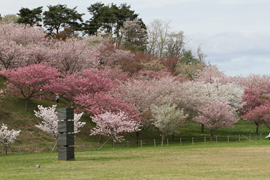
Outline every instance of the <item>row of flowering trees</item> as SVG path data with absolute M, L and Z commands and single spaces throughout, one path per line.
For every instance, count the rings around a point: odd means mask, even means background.
M 60 94 L 70 100 L 70 106 L 76 107 L 76 111 L 81 113 L 75 117 L 75 129 L 77 133 L 79 128 L 86 123 L 78 122 L 83 112 L 93 117 L 93 121 L 97 124 L 97 128 L 92 130 L 91 135 L 101 134 L 102 135 L 109 135 L 114 141 L 123 139 L 118 134 L 122 132 L 127 132 L 136 131 L 138 136 L 144 130 L 150 127 L 156 128 L 160 133 L 163 141 L 166 135 L 172 135 L 178 132 L 180 126 L 184 124 L 187 119 L 191 119 L 206 126 L 210 131 L 212 137 L 216 129 L 230 126 L 239 120 L 238 115 L 246 119 L 253 120 L 257 126 L 257 132 L 260 125 L 269 122 L 269 98 L 265 83 L 269 83 L 266 76 L 257 76 L 255 81 L 253 75 L 244 78 L 240 76 L 235 78 L 230 78 L 217 71 L 215 66 L 205 68 L 205 70 L 198 73 L 196 80 L 192 81 L 170 75 L 162 76 L 157 75 L 153 78 L 147 74 L 130 77 L 121 80 L 115 79 L 115 76 L 111 76 L 111 71 L 97 70 L 87 70 L 70 74 L 71 73 L 61 73 L 57 69 L 41 64 L 34 64 L 9 70 L 3 69 L 0 74 L 7 78 L 7 90 L 16 95 L 24 97 L 26 104 L 25 106 L 27 111 L 27 102 L 32 98 L 42 89 L 48 93 Z M 51 108 L 45 108 L 39 105 L 39 111 L 35 111 L 36 117 L 45 120 L 40 124 L 37 127 L 57 138 L 57 120 L 56 105 Z M 124 73 L 117 76 L 121 77 L 126 74 Z
M 60 73 L 57 69 L 40 64 L 26 66 L 9 70 L 2 70 L 0 74 L 7 78 L 7 90 L 12 92 L 25 98 L 26 105 L 25 106 L 27 111 L 27 103 L 30 98 L 34 98 L 41 88 L 45 92 L 49 93 L 60 94 L 70 100 L 70 105 L 76 108 L 76 112 L 84 112 L 92 116 L 103 117 L 99 114 L 107 113 L 116 114 L 123 112 L 130 123 L 136 122 L 140 122 L 142 126 L 139 131 L 138 126 L 134 127 L 134 131 L 138 134 L 143 130 L 149 127 L 155 127 L 160 133 L 163 140 L 166 135 L 177 133 L 178 127 L 185 123 L 186 118 L 194 118 L 194 120 L 206 125 L 212 132 L 216 129 L 222 127 L 226 127 L 237 121 L 235 116 L 236 108 L 241 107 L 243 91 L 238 87 L 229 83 L 223 84 L 219 82 L 219 76 L 211 83 L 196 81 L 190 81 L 170 75 L 153 78 L 149 77 L 146 78 L 147 75 L 131 77 L 121 81 L 111 77 L 110 71 L 99 70 L 87 70 L 70 74 L 71 73 Z M 213 112 L 211 108 L 218 108 L 219 114 Z M 210 117 L 212 122 L 208 122 L 205 117 Z M 106 118 L 100 118 L 100 121 L 105 121 Z M 37 116 L 43 119 L 47 116 Z M 208 111 L 203 108 L 210 108 Z M 114 140 L 119 139 L 113 136 Z M 224 121 L 229 121 L 226 123 L 221 123 Z M 49 128 L 45 126 L 43 130 Z M 211 114 L 215 114 L 211 118 Z
M 198 71 L 189 79 L 174 72 L 172 68 L 182 66 L 176 57 L 158 59 L 153 55 L 138 54 L 116 47 L 108 41 L 90 37 L 79 39 L 72 38 L 61 41 L 45 38 L 44 32 L 37 28 L 19 25 L 0 23 L 0 59 L 1 69 L 0 74 L 7 79 L 6 86 L 8 91 L 25 99 L 25 110 L 28 111 L 28 103 L 31 98 L 36 98 L 41 89 L 44 95 L 49 98 L 51 94 L 58 94 L 70 100 L 69 106 L 74 107 L 77 113 L 84 113 L 90 115 L 98 127 L 92 131 L 91 135 L 97 134 L 108 135 L 115 141 L 123 139 L 117 135 L 121 132 L 127 132 L 136 131 L 138 141 L 139 134 L 149 127 L 157 129 L 163 140 L 166 135 L 173 135 L 179 131 L 179 127 L 190 119 L 202 124 L 202 132 L 205 126 L 210 129 L 212 137 L 217 129 L 230 126 L 239 120 L 239 114 L 242 118 L 253 120 L 257 126 L 257 132 L 260 125 L 269 122 L 269 76 L 251 75 L 247 77 L 239 76 L 232 78 L 217 70 L 216 66 L 206 67 Z M 45 121 L 37 127 L 49 133 L 55 138 L 53 122 L 57 121 L 55 113 L 56 106 L 47 109 L 41 106 L 36 116 Z M 78 123 L 78 128 L 84 125 Z M 42 115 L 38 113 L 49 112 Z M 185 67 L 190 65 L 185 63 Z

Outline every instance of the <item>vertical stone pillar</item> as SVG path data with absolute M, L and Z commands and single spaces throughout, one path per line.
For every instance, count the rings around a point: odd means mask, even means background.
M 66 160 L 64 161 L 75 159 L 74 150 L 74 146 L 73 148 L 74 142 L 74 109 L 72 108 L 59 108 L 58 111 L 58 142 L 57 140 L 58 146 L 58 160 Z

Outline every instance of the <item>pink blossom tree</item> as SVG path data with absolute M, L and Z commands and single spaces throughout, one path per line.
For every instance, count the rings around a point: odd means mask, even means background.
M 198 82 L 205 83 L 207 87 L 208 92 L 207 95 L 208 96 L 212 99 L 212 101 L 220 99 L 228 100 L 231 104 L 231 105 L 241 109 L 241 106 L 242 108 L 241 99 L 243 95 L 243 88 L 237 86 L 236 82 L 234 82 L 234 78 L 225 75 L 223 71 L 218 71 L 216 64 L 215 66 L 205 67 L 197 72 L 195 79 Z M 201 132 L 204 132 L 204 124 L 202 124 L 201 127 Z
M 140 124 L 138 122 L 130 120 L 126 114 L 126 113 L 121 111 L 117 113 L 113 113 L 109 111 L 107 111 L 102 114 L 95 115 L 92 119 L 92 121 L 96 123 L 96 128 L 93 128 L 90 132 L 90 136 L 95 135 L 102 135 L 109 136 L 113 141 L 113 149 L 115 146 L 115 142 L 118 141 L 120 142 L 124 140 L 124 136 L 118 135 L 121 133 L 128 132 L 132 132 L 139 131 Z
M 270 107 L 269 96 L 269 95 L 263 93 L 258 90 L 249 88 L 247 89 L 245 89 L 244 94 L 242 101 L 246 103 L 243 107 L 244 108 L 239 109 L 239 114 L 240 114 L 242 118 L 254 121 L 254 122 L 256 125 L 256 133 L 257 135 L 260 125 L 264 124 L 268 127 L 267 122 L 269 122 L 269 120 L 267 114 Z
M 111 93 L 112 94 L 130 104 L 131 104 L 137 108 L 141 122 L 143 126 L 140 129 L 140 133 L 138 130 L 136 133 L 136 142 L 138 142 L 139 134 L 140 134 L 145 130 L 152 126 L 153 126 L 149 116 L 151 114 L 150 110 L 150 106 L 156 99 L 158 97 L 153 87 L 155 85 L 151 82 L 142 80 L 137 80 L 131 78 L 127 80 L 119 83 L 117 86 Z
M 141 133 L 149 127 L 153 127 L 152 118 L 150 107 L 151 104 L 159 105 L 163 105 L 163 98 L 166 98 L 173 103 L 179 104 L 179 98 L 180 91 L 178 91 L 179 86 L 182 86 L 182 82 L 176 77 L 170 76 L 164 76 L 166 77 L 161 77 L 157 79 L 141 80 L 143 79 L 129 79 L 124 82 L 120 82 L 114 90 L 111 93 L 122 99 L 126 102 L 133 105 L 137 108 L 143 125 L 140 132 L 136 132 L 136 137 L 138 142 L 138 137 L 140 133 Z
M 232 82 L 232 78 L 225 75 L 224 72 L 218 70 L 216 65 L 208 67 L 208 66 L 203 68 L 203 70 L 199 70 L 197 74 L 196 75 L 195 80 L 200 82 L 209 83 L 214 83 L 214 78 L 218 78 L 220 83 L 224 84 Z
M 20 94 L 25 100 L 25 109 L 27 112 L 28 108 L 28 101 L 36 94 L 41 90 L 39 89 L 46 89 L 46 86 L 50 85 L 51 82 L 61 75 L 56 69 L 40 64 L 34 64 L 36 65 L 32 65 L 25 67 L 21 67 L 11 70 L 4 70 L 0 71 L 0 74 L 7 78 L 7 90 L 14 93 L 15 94 Z
M 236 76 L 233 80 L 237 85 L 246 89 L 250 88 L 258 90 L 263 93 L 268 94 L 266 93 L 270 93 L 270 75 L 263 75 L 249 74 L 248 76 L 244 77 L 242 75 L 238 76 Z
M 215 130 L 219 128 L 224 128 L 229 127 L 233 124 L 237 122 L 240 118 L 237 118 L 236 109 L 230 106 L 228 102 L 223 100 L 216 100 L 218 101 L 213 101 L 209 103 L 205 104 L 205 106 L 200 107 L 199 110 L 199 115 L 196 117 L 192 119 L 197 122 L 205 125 L 210 131 L 211 137 L 213 137 Z
M 14 23 L 2 23 L 1 21 L 0 26 L 0 63 L 2 67 L 6 69 L 19 67 L 26 66 L 32 63 L 37 63 L 45 59 L 47 60 L 47 56 L 51 53 L 39 53 L 42 52 L 47 52 L 50 48 L 51 40 L 45 38 L 45 34 L 42 28 L 27 26 L 22 24 L 14 26 Z M 35 54 L 40 54 L 37 60 Z M 41 54 L 44 56 L 41 59 Z M 39 51 L 36 50 L 39 49 Z
M 106 93 L 110 91 L 114 86 L 115 85 L 113 81 L 109 76 L 109 71 L 105 71 L 101 70 L 100 71 L 94 70 L 86 70 L 82 72 L 75 72 L 71 74 L 69 73 L 65 75 L 63 79 L 58 79 L 49 87 L 52 92 L 60 94 L 69 99 L 71 103 L 71 105 L 74 105 L 74 101 L 76 96 L 80 96 L 88 94 L 92 94 L 93 96 L 96 94 L 101 92 Z
M 72 73 L 76 71 L 80 71 L 92 68 L 97 67 L 99 54 L 97 50 L 93 47 L 91 48 L 88 44 L 90 41 L 90 37 L 88 38 L 80 39 L 72 38 L 68 39 L 65 41 L 56 41 L 53 45 L 54 52 L 52 52 L 54 57 L 52 62 L 51 63 L 52 66 L 57 68 L 58 69 L 63 72 L 67 72 Z
M 42 28 L 38 27 L 34 27 L 22 24 L 18 24 L 14 25 L 14 23 L 5 23 L 1 22 L 0 25 L 0 37 L 14 42 L 17 44 L 24 46 L 30 43 L 38 43 L 47 41 L 46 37 L 45 39 L 46 34 Z
M 14 129 L 10 130 L 8 130 L 8 128 L 6 124 L 2 124 L 0 131 L 0 143 L 3 144 L 3 145 L 5 149 L 5 154 L 7 154 L 7 149 L 9 144 L 14 143 L 15 140 L 19 135 L 21 131 L 22 130 L 16 131 Z
M 1 68 L 5 68 L 6 69 L 10 68 L 19 67 L 17 66 L 22 63 L 25 57 L 25 52 L 24 48 L 20 45 L 19 45 L 12 41 L 2 40 L 0 38 L 0 58 Z
M 248 111 L 247 113 L 242 116 L 241 117 L 246 119 L 254 121 L 256 125 L 256 134 L 258 134 L 258 130 L 260 125 L 265 124 L 266 124 L 269 129 L 269 125 L 268 127 L 267 122 L 270 122 L 270 108 L 269 104 L 267 105 L 261 105 L 256 107 L 252 110 Z
M 75 104 L 77 104 L 81 110 L 90 114 L 100 114 L 106 112 L 106 111 L 110 111 L 114 113 L 118 113 L 121 111 L 125 112 L 126 114 L 129 118 L 130 119 L 134 121 L 140 121 L 140 116 L 139 118 L 138 110 L 133 105 L 128 103 L 121 99 L 110 95 L 106 93 L 95 93 L 94 94 L 90 93 L 82 95 L 79 95 L 74 98 L 75 100 Z

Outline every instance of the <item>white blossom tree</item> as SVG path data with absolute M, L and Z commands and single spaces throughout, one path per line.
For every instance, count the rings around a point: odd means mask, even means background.
M 7 154 L 7 149 L 8 145 L 15 142 L 15 140 L 19 135 L 21 131 L 22 130 L 16 131 L 14 129 L 10 130 L 8 130 L 8 128 L 6 124 L 2 124 L 2 126 L 0 130 L 0 143 L 3 144 L 5 150 L 5 154 Z
M 242 108 L 244 104 L 240 102 L 242 102 L 242 98 L 244 94 L 244 89 L 240 87 L 233 83 L 221 83 L 219 78 L 213 78 L 213 83 L 208 83 L 206 84 L 207 92 L 209 94 L 207 94 L 212 101 L 215 100 L 222 99 L 229 102 L 230 104 L 231 105 L 238 109 L 238 108 Z
M 106 113 L 95 115 L 92 119 L 93 122 L 96 123 L 96 128 L 93 128 L 90 132 L 90 136 L 95 135 L 102 135 L 109 136 L 113 141 L 113 149 L 115 146 L 115 142 L 118 141 L 120 142 L 124 140 L 124 136 L 119 135 L 120 133 L 129 132 L 134 132 L 139 131 L 140 123 L 136 121 L 130 121 L 125 113 L 126 112 L 120 111 L 119 113 L 115 114 L 107 111 Z
M 187 117 L 188 117 L 187 113 L 185 116 L 183 109 L 177 109 L 177 105 L 175 104 L 171 105 L 170 103 L 167 103 L 160 106 L 156 106 L 155 104 L 152 104 L 150 107 L 154 118 L 153 121 L 154 126 L 157 128 L 160 133 L 161 137 L 162 137 L 161 146 L 163 146 L 163 142 L 166 135 L 170 135 L 173 134 L 178 131 L 179 126 L 183 125 L 184 124 Z
M 42 105 L 38 105 L 38 107 L 39 111 L 34 111 L 36 117 L 41 119 L 43 120 L 39 125 L 35 125 L 36 127 L 49 134 L 57 141 L 58 135 L 58 113 L 56 110 L 57 105 L 53 105 L 52 107 L 43 107 Z M 85 122 L 81 122 L 79 121 L 81 118 L 83 114 L 84 113 L 79 113 L 81 114 L 74 114 L 74 133 L 76 133 L 80 132 L 79 128 L 83 127 L 85 124 Z

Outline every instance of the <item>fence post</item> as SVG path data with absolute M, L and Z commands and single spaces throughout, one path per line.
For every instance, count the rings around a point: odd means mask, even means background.
M 180 145 L 182 145 L 182 138 L 180 138 Z
M 206 137 L 204 137 L 204 141 L 206 145 Z
M 241 141 L 240 136 L 239 134 L 239 143 Z
M 167 146 L 169 146 L 169 142 L 167 138 Z
M 260 133 L 260 140 L 262 140 L 262 133 Z
M 192 136 L 192 145 L 194 145 L 194 138 Z
M 217 135 L 216 138 L 216 143 L 218 143 L 217 139 Z
M 36 153 L 38 153 L 38 146 L 36 144 Z
M 19 149 L 21 155 L 21 146 L 19 146 Z
M 227 137 L 229 143 L 229 134 Z
M 156 148 L 156 143 L 154 138 L 154 145 Z
M 251 134 L 249 134 L 249 138 L 251 141 Z
M 127 139 L 127 148 L 129 148 L 129 141 Z
M 141 149 L 143 147 L 142 143 L 142 139 L 141 142 Z

